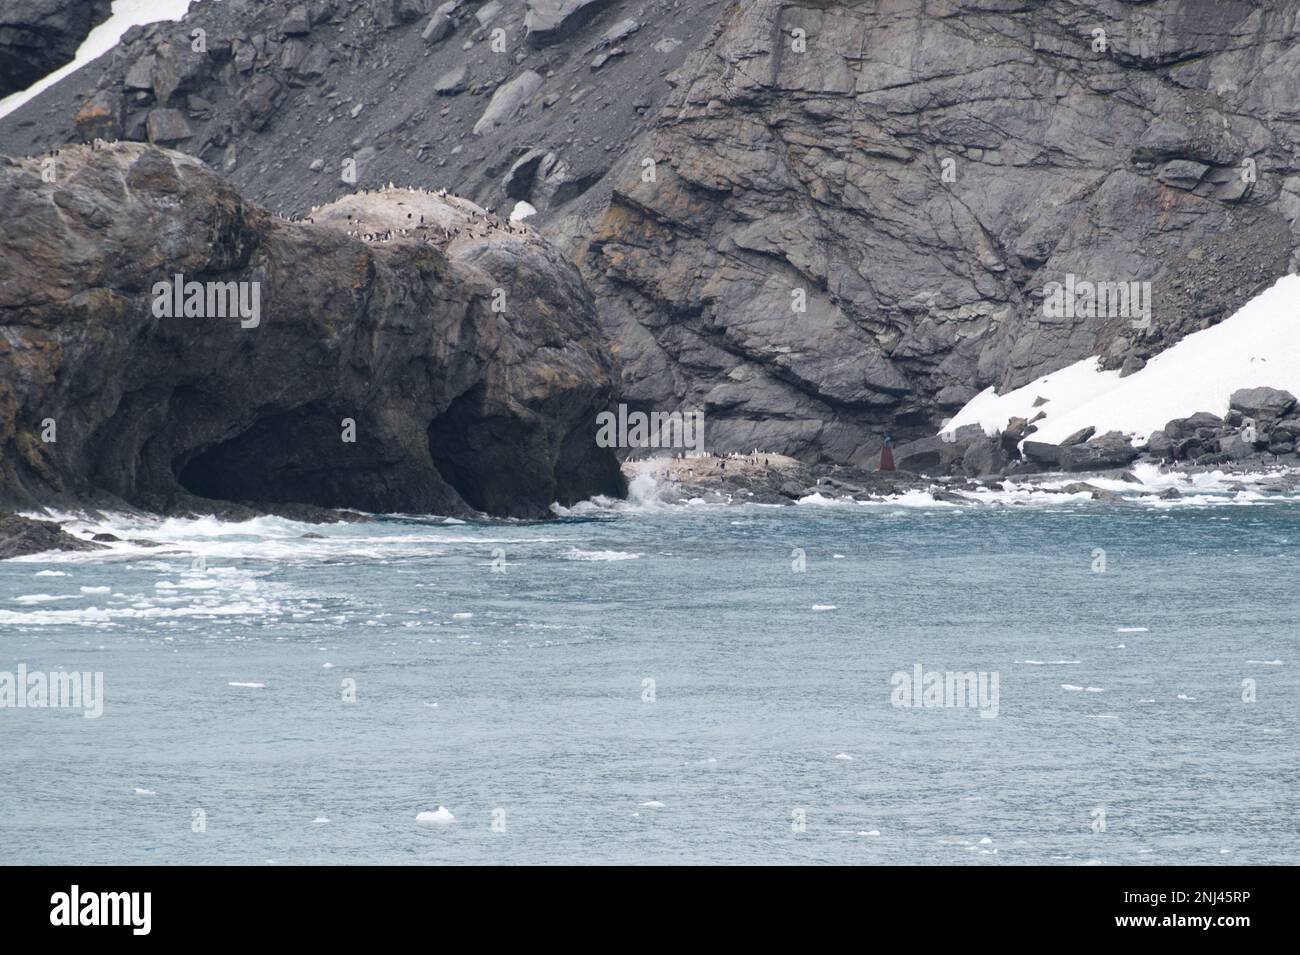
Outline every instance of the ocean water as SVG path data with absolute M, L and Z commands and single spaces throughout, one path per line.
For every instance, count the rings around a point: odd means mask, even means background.
M 104 553 L 44 555 L 0 563 L 0 670 L 102 672 L 104 712 L 94 720 L 73 709 L 0 708 L 0 863 L 490 864 L 539 863 L 1247 864 L 1300 862 L 1300 686 L 1296 666 L 1300 500 L 1217 487 L 1176 502 L 1097 503 L 1011 490 L 973 506 L 927 506 L 917 497 L 870 505 L 730 506 L 584 505 L 550 522 L 512 523 L 393 517 L 362 525 L 308 526 L 270 518 L 245 523 L 117 518 L 83 525 L 165 543 L 154 550 L 123 543 Z M 893 677 L 929 670 L 997 675 L 997 707 L 894 705 Z M 455 822 L 417 822 L 442 805 Z

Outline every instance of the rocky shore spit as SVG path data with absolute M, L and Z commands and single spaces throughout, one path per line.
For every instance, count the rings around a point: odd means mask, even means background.
M 1036 423 L 1046 415 L 1041 412 L 1032 419 L 1013 418 L 1005 429 L 990 435 L 979 425 L 969 425 L 900 446 L 893 453 L 899 469 L 935 476 L 946 475 L 973 478 L 1008 477 L 1059 472 L 1092 472 L 1126 468 L 1137 461 L 1202 468 L 1244 463 L 1254 469 L 1300 465 L 1296 442 L 1300 435 L 1300 408 L 1294 395 L 1275 388 L 1259 387 L 1233 391 L 1226 416 L 1204 411 L 1173 420 L 1145 437 L 1135 437 L 1114 431 L 1098 434 L 1092 426 L 1072 434 L 1058 444 L 1035 441 Z

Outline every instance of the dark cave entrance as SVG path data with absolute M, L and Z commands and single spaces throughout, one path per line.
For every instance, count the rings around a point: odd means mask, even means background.
M 316 403 L 287 412 L 261 418 L 241 434 L 208 448 L 175 466 L 177 480 L 185 490 L 204 498 L 235 502 L 315 504 L 322 507 L 367 506 L 366 499 L 375 495 L 370 481 L 375 468 L 362 445 L 364 431 L 358 427 L 355 442 L 344 442 L 344 415 Z

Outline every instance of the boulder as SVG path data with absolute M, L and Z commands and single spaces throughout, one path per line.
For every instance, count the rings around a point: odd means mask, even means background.
M 1173 457 L 1173 443 L 1168 434 L 1162 430 L 1157 430 L 1149 436 L 1146 449 L 1146 453 L 1152 457 L 1163 460 Z
M 138 58 L 126 71 L 123 83 L 124 89 L 128 91 L 152 91 L 153 85 L 152 75 L 155 59 L 154 54 L 147 54 Z M 251 47 L 247 48 L 252 51 Z
M 558 42 L 574 34 L 603 9 L 611 4 L 611 0 L 525 0 L 527 11 L 525 18 L 526 38 L 529 45 L 538 48 Z
M 1061 448 L 1055 444 L 1027 440 L 1022 445 L 1021 449 L 1024 456 L 1027 460 L 1042 467 L 1049 468 L 1054 468 L 1060 465 Z
M 1126 466 L 1141 454 L 1121 432 L 1110 432 L 1076 446 L 1060 448 L 1060 463 L 1063 470 L 1070 471 L 1099 470 Z
M 0 513 L 0 560 L 29 555 L 52 550 L 71 551 L 90 551 L 104 549 L 104 545 L 77 538 L 63 530 L 57 523 L 32 519 L 8 513 Z
M 946 440 L 938 436 L 932 436 L 899 445 L 894 448 L 895 465 L 898 469 L 918 474 L 937 475 L 947 474 L 950 467 L 962 459 L 969 444 Z
M 437 43 L 449 36 L 455 29 L 455 21 L 449 14 L 439 10 L 432 15 L 428 23 L 421 33 L 422 39 L 431 44 Z
M 443 96 L 452 96 L 461 93 L 468 87 L 469 79 L 469 69 L 467 64 L 462 64 L 441 75 L 435 82 L 433 88 L 436 95 Z
M 491 132 L 507 122 L 518 110 L 541 86 L 543 82 L 541 75 L 531 70 L 526 70 L 517 77 L 497 89 L 488 105 L 473 129 L 474 135 L 482 135 Z
M 1240 461 L 1257 454 L 1255 443 L 1246 441 L 1242 434 L 1228 434 L 1218 440 L 1218 453 L 1225 455 L 1229 460 Z
M 1209 412 L 1198 412 L 1189 417 L 1174 419 L 1167 423 L 1163 429 L 1170 438 L 1175 440 L 1195 436 L 1217 434 L 1223 427 L 1223 419 Z
M 301 36 L 309 34 L 312 26 L 307 6 L 299 4 L 292 7 L 282 21 L 280 27 L 281 33 L 287 36 Z
M 1090 494 L 1093 500 L 1104 501 L 1110 503 L 1121 501 L 1122 497 L 1115 493 L 1097 487 L 1091 484 L 1082 482 L 1074 482 L 1061 487 L 1061 493 L 1071 494 L 1086 493 Z
M 1281 418 L 1296 405 L 1296 398 L 1289 392 L 1268 387 L 1238 389 L 1230 396 L 1230 408 L 1239 411 L 1245 416 L 1260 419 L 1274 419 Z
M 112 140 L 121 138 L 123 103 L 121 94 L 113 90 L 101 90 L 86 101 L 77 113 L 74 120 L 81 142 L 91 142 L 95 139 Z
M 999 476 L 1004 473 L 1009 463 L 1009 458 L 1002 446 L 1000 439 L 981 434 L 978 438 L 971 442 L 962 458 L 962 470 L 969 477 Z
M 1090 439 L 1096 432 L 1095 426 L 1089 426 L 1075 432 L 1068 436 L 1059 443 L 1060 448 L 1071 447 L 1078 444 L 1081 444 Z
M 166 108 L 151 110 L 148 115 L 147 130 L 149 141 L 154 144 L 165 145 L 173 144 L 192 136 L 193 134 L 184 114 L 178 109 Z

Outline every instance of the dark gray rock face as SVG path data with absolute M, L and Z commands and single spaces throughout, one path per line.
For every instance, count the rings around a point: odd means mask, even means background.
M 624 392 L 651 405 L 705 406 L 722 447 L 754 442 L 803 457 L 867 462 L 877 453 L 880 429 L 907 438 L 929 429 L 987 385 L 1007 389 L 1095 353 L 1112 369 L 1153 354 L 1190 332 L 1219 321 L 1288 269 L 1295 243 L 1298 127 L 1273 107 L 1300 95 L 1300 77 L 1276 65 L 1300 5 L 1186 0 L 1147 4 L 1058 0 L 1032 4 L 946 3 L 939 17 L 931 3 L 795 3 L 758 0 L 738 7 L 671 78 L 675 88 L 651 135 L 632 145 L 615 175 L 613 197 L 581 259 L 624 360 Z M 1081 309 L 1049 317 L 1044 290 L 1073 276 L 1081 283 L 1151 282 L 1151 315 Z M 1105 30 L 1106 47 L 1094 49 L 1094 29 Z
M 354 197 L 346 213 L 327 206 L 313 223 L 284 221 L 244 201 L 232 187 L 190 156 L 140 145 L 62 149 L 56 183 L 41 182 L 39 161 L 0 160 L 0 206 L 6 210 L 7 232 L 0 246 L 0 502 L 15 506 L 104 501 L 164 512 L 211 510 L 219 501 L 455 514 L 476 510 L 517 517 L 544 516 L 551 504 L 624 491 L 614 453 L 596 446 L 596 416 L 612 399 L 611 365 L 598 340 L 593 304 L 575 268 L 536 235 L 494 226 L 467 204 L 409 191 Z M 462 232 L 454 238 L 398 233 L 416 214 Z M 175 276 L 202 284 L 194 300 L 185 289 L 185 315 L 167 315 Z M 394 238 L 369 243 L 347 233 L 362 230 Z
M 75 537 L 65 531 L 53 522 L 29 519 L 14 514 L 0 513 L 0 560 L 23 556 L 52 550 L 73 551 L 87 551 L 103 549 L 104 545 Z
M 180 110 L 192 134 L 175 145 L 224 170 L 249 197 L 282 212 L 388 181 L 442 186 L 501 210 L 522 199 L 539 209 L 535 219 L 579 265 L 598 300 L 602 333 L 620 361 L 620 390 L 629 402 L 656 410 L 705 410 L 716 450 L 764 448 L 815 461 L 873 466 L 886 430 L 903 444 L 930 433 L 983 387 L 1012 388 L 1091 354 L 1129 372 L 1188 333 L 1215 324 L 1295 264 L 1300 215 L 1300 73 L 1291 62 L 1300 1 L 1196 0 L 1045 0 L 1041 2 L 785 0 L 663 2 L 544 0 L 499 4 L 410 0 L 229 0 L 195 5 L 184 22 L 134 29 L 114 53 L 0 122 L 0 152 L 23 153 L 112 131 L 143 141 L 151 110 Z M 1080 292 L 1062 315 L 1044 306 L 1051 283 L 1150 283 L 1149 292 L 1093 310 Z M 505 115 L 471 133 L 501 89 L 531 74 Z M 1218 450 L 1193 433 L 1179 439 L 1186 454 Z M 189 32 L 208 29 L 208 54 L 191 55 Z M 356 159 L 357 182 L 340 181 L 340 163 Z
M 25 88 L 73 59 L 75 52 L 92 28 L 108 18 L 112 0 L 6 0 L 0 10 L 0 98 Z

